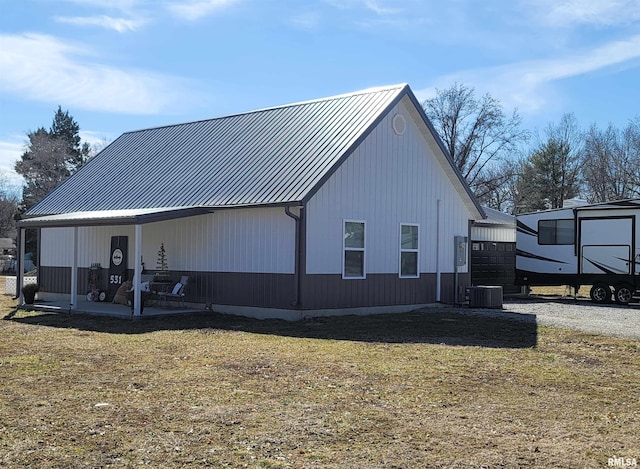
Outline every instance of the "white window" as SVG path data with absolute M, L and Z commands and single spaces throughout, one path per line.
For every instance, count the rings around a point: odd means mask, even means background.
M 344 220 L 343 255 L 343 278 L 348 279 L 364 279 L 366 275 L 365 266 L 365 221 Z
M 419 278 L 419 225 L 415 224 L 400 224 L 400 246 L 399 273 L 401 278 Z

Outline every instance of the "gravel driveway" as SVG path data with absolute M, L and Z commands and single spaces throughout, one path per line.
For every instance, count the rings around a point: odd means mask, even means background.
M 634 303 L 624 306 L 612 304 L 604 305 L 595 304 L 585 299 L 518 299 L 506 298 L 503 303 L 503 310 L 477 309 L 467 308 L 466 313 L 496 316 L 508 316 L 518 320 L 529 321 L 536 320 L 538 324 L 542 325 L 559 327 L 606 335 L 630 338 L 640 340 L 640 304 Z

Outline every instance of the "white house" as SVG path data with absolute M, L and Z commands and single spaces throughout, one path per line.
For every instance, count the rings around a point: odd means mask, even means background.
M 216 310 L 249 315 L 293 318 L 344 311 L 406 310 L 430 303 L 456 301 L 469 283 L 468 250 L 455 246 L 455 237 L 469 238 L 471 221 L 484 218 L 484 212 L 465 183 L 408 85 L 394 85 L 224 117 L 124 133 L 29 212 L 19 225 L 22 238 L 27 227 L 40 229 L 39 281 L 44 294 L 70 295 L 71 307 L 78 308 L 78 298 L 86 294 L 90 265 L 98 263 L 111 269 L 103 278 L 115 288 L 123 278 L 155 270 L 158 248 L 163 243 L 172 277 L 189 276 L 188 303 L 213 305 Z M 136 301 L 135 315 L 141 314 Z

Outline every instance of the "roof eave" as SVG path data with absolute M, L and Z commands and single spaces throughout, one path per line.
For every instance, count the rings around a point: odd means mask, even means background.
M 99 226 L 134 225 L 139 225 L 182 218 L 201 215 L 213 212 L 215 209 L 208 207 L 189 207 L 185 208 L 168 209 L 164 208 L 153 211 L 144 210 L 140 213 L 135 213 L 135 211 L 125 211 L 129 213 L 119 213 L 115 211 L 74 212 L 65 214 L 42 216 L 38 217 L 28 218 L 18 221 L 18 228 L 51 228 L 56 227 Z

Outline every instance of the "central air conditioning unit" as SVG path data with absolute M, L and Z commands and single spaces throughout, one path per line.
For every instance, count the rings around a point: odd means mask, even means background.
M 486 308 L 503 308 L 503 291 L 501 286 L 472 286 L 467 288 L 467 294 L 469 302 L 469 307 Z

